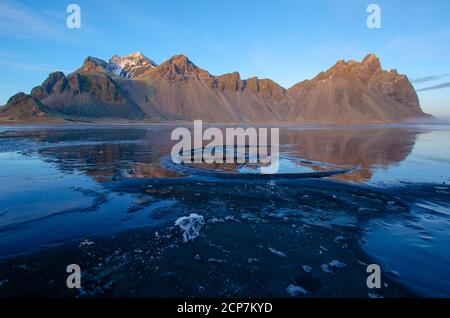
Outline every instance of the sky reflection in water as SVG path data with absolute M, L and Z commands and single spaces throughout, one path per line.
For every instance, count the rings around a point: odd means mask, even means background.
M 159 159 L 171 152 L 170 133 L 173 127 L 154 127 L 62 127 L 0 128 L 0 258 L 75 238 L 146 226 L 156 227 L 171 222 L 185 213 L 187 203 L 180 200 L 182 188 L 175 191 L 153 189 L 139 192 L 115 191 L 106 185 L 120 181 L 147 178 L 178 178 L 183 176 L 160 167 Z M 310 160 L 313 164 L 300 164 L 294 160 L 281 160 L 281 173 L 298 173 L 324 170 L 324 163 L 337 167 L 362 166 L 355 172 L 330 178 L 335 180 L 384 188 L 392 187 L 399 188 L 427 184 L 440 196 L 436 198 L 420 191 L 412 196 L 416 202 L 405 212 L 386 207 L 384 214 L 357 223 L 362 230 L 362 247 L 366 252 L 393 272 L 408 285 L 417 291 L 429 295 L 449 295 L 450 259 L 449 199 L 445 199 L 447 189 L 445 185 L 450 183 L 450 127 L 361 127 L 332 129 L 315 127 L 303 129 L 293 127 L 279 129 L 282 156 Z M 251 172 L 251 167 L 241 167 L 238 171 Z M 215 189 L 211 187 L 211 199 L 213 199 Z M 282 201 L 277 208 L 284 209 Z

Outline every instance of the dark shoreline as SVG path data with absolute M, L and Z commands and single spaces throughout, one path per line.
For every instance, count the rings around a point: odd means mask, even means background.
M 324 273 L 319 266 L 323 256 L 317 253 L 317 242 L 304 238 L 307 242 L 306 246 L 302 246 L 299 259 L 317 259 L 311 264 L 314 269 L 312 275 L 301 269 L 301 262 L 288 252 L 286 259 L 273 255 L 266 250 L 268 245 L 242 248 L 231 253 L 220 253 L 216 244 L 210 241 L 211 232 L 218 232 L 213 228 L 220 226 L 226 237 L 235 231 L 235 224 L 248 230 L 253 225 L 231 222 L 209 224 L 205 225 L 205 233 L 191 242 L 183 243 L 177 229 L 170 227 L 132 229 L 116 235 L 103 234 L 89 238 L 94 244 L 84 247 L 80 247 L 84 239 L 76 239 L 47 248 L 0 260 L 0 269 L 3 281 L 7 276 L 8 281 L 0 286 L 0 298 L 30 297 L 71 298 L 75 297 L 162 298 L 184 297 L 191 298 L 243 297 L 260 298 L 268 297 L 283 298 L 292 298 L 286 291 L 289 276 L 303 284 L 309 293 L 302 297 L 335 297 L 366 298 L 371 292 L 387 298 L 410 297 L 418 297 L 383 274 L 383 283 L 387 283 L 380 292 L 369 290 L 365 285 L 366 276 L 365 269 L 361 262 L 369 263 L 370 259 L 359 246 L 359 230 L 352 230 L 344 234 L 352 238 L 347 241 L 348 249 L 333 248 L 326 252 L 332 254 L 329 259 L 338 259 L 348 265 L 343 269 L 336 269 L 333 274 Z M 65 264 L 79 264 L 88 274 L 82 274 L 82 292 L 70 290 L 65 286 L 66 277 L 65 268 Z M 318 227 L 308 227 L 304 229 L 313 237 L 321 237 L 320 245 L 333 246 L 334 237 L 343 231 L 339 229 L 333 230 Z M 280 272 L 280 277 L 275 279 L 273 275 L 275 266 L 297 269 L 297 273 Z M 244 257 L 246 253 L 257 255 L 258 262 L 252 264 Z M 228 241 L 233 245 L 234 239 L 220 236 L 218 239 Z M 232 291 L 234 286 L 246 286 L 240 292 Z M 271 224 L 263 224 L 262 228 L 278 226 Z M 177 257 L 183 258 L 183 265 L 177 262 Z M 219 289 L 205 287 L 200 289 L 201 285 L 214 286 Z M 273 277 L 266 282 L 259 280 L 269 277 Z M 229 246 L 219 245 L 226 251 Z M 254 282 L 259 288 L 251 287 Z M 201 255 L 201 259 L 196 259 L 196 255 Z M 258 267 L 267 268 L 267 272 Z M 310 256 L 304 251 L 311 251 Z M 155 232 L 160 234 L 155 238 Z M 102 262 L 106 263 L 99 267 Z
M 362 248 L 361 241 L 366 222 L 374 218 L 383 218 L 386 201 L 401 213 L 408 213 L 406 202 L 419 193 L 428 198 L 442 198 L 441 190 L 435 192 L 435 185 L 407 185 L 390 189 L 351 185 L 346 183 L 327 180 L 305 180 L 298 184 L 280 184 L 277 192 L 269 186 L 253 184 L 252 191 L 246 194 L 247 202 L 239 201 L 241 196 L 228 197 L 231 192 L 247 189 L 250 184 L 230 182 L 215 184 L 215 192 L 220 195 L 217 203 L 212 204 L 209 197 L 212 184 L 173 182 L 159 184 L 161 200 L 167 195 L 186 196 L 185 206 L 197 208 L 177 212 L 180 216 L 195 212 L 205 216 L 205 222 L 199 236 L 188 242 L 183 242 L 182 233 L 170 220 L 158 226 L 132 229 L 113 234 L 100 234 L 82 239 L 76 239 L 35 251 L 0 259 L 0 298 L 30 297 L 71 298 L 75 297 L 158 298 L 291 298 L 286 289 L 289 285 L 302 286 L 308 293 L 296 297 L 326 298 L 330 297 L 347 298 L 382 297 L 388 298 L 420 297 L 390 273 L 382 271 L 382 290 L 369 290 L 366 285 L 366 266 L 374 261 Z M 82 269 L 82 289 L 77 291 L 66 288 L 66 266 L 77 263 Z M 288 200 L 285 204 L 262 214 L 253 213 L 266 204 L 254 200 L 266 193 L 274 193 L 283 192 L 283 197 L 274 196 L 272 200 Z M 370 206 L 380 211 L 359 213 L 355 225 L 351 219 L 339 220 L 342 207 L 352 216 L 351 206 L 341 205 L 349 199 L 352 195 L 356 207 Z M 307 199 L 310 209 L 298 214 L 292 210 L 282 211 L 302 198 L 291 200 L 305 192 L 313 196 Z M 114 191 L 137 192 L 145 191 L 147 180 L 140 180 L 140 184 L 111 184 Z M 331 274 L 321 267 L 335 260 L 346 265 L 341 268 L 331 268 Z M 320 215 L 323 199 L 330 200 L 327 204 L 331 214 Z M 231 208 L 240 202 L 238 212 Z M 171 194 L 165 194 L 165 189 L 171 189 Z M 229 208 L 222 212 L 223 203 Z

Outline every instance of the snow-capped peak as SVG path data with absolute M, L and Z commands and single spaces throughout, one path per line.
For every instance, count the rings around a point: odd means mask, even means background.
M 133 53 L 132 53 L 125 57 L 132 58 L 147 58 L 140 52 L 135 52 Z
M 111 66 L 111 70 L 116 74 L 123 77 L 128 78 L 134 78 L 145 73 L 147 71 L 158 66 L 156 63 L 139 52 L 136 52 L 122 57 L 115 55 L 111 58 L 109 62 Z

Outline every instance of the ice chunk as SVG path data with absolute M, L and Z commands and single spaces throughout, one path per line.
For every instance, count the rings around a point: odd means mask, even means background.
M 9 282 L 9 279 L 3 279 L 5 280 L 1 280 L 0 283 L 0 287 L 5 284 Z
M 88 239 L 86 239 L 79 244 L 80 249 L 82 247 L 86 247 L 90 246 L 94 244 L 94 242 L 87 238 Z
M 284 253 L 273 248 L 270 247 L 268 248 L 271 253 L 275 255 L 283 258 L 287 258 L 287 255 Z
M 322 271 L 326 272 L 324 273 L 328 273 L 332 274 L 333 273 L 333 269 L 337 269 L 342 268 L 346 266 L 346 264 L 341 262 L 337 260 L 332 260 L 330 263 L 326 264 L 322 264 L 321 267 Z
M 227 261 L 223 259 L 211 258 L 209 258 L 208 261 L 208 263 L 219 263 L 217 264 L 227 263 Z
M 299 286 L 291 284 L 286 289 L 287 293 L 293 297 L 296 297 L 301 296 L 307 294 L 307 291 L 303 288 Z
M 197 237 L 199 236 L 201 228 L 203 227 L 204 223 L 204 217 L 200 215 L 196 214 L 191 214 L 188 216 L 180 217 L 175 221 L 175 225 L 179 227 L 183 233 L 183 242 L 186 243 L 190 241 L 192 241 Z
M 337 268 L 342 268 L 346 266 L 346 264 L 341 262 L 337 260 L 332 260 L 329 264 L 330 267 Z
M 220 218 L 219 218 L 214 217 L 210 219 L 206 222 L 213 224 L 217 223 L 221 223 L 225 222 L 225 220 Z
M 328 264 L 322 264 L 321 267 L 322 271 L 326 273 L 333 273 L 331 269 L 330 269 Z
M 310 273 L 312 272 L 312 267 L 311 267 L 307 265 L 303 265 L 302 267 L 305 272 Z

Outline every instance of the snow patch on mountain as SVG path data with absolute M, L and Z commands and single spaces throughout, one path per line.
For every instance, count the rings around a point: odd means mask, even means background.
M 138 52 L 122 57 L 115 55 L 111 58 L 109 62 L 111 67 L 111 71 L 117 75 L 127 78 L 133 78 L 145 73 L 145 72 L 158 66 L 156 63 L 139 52 Z

